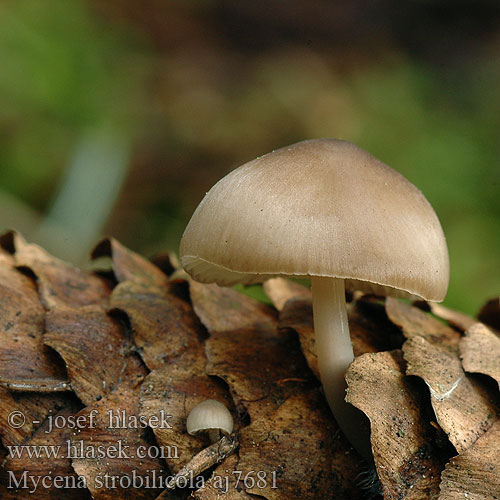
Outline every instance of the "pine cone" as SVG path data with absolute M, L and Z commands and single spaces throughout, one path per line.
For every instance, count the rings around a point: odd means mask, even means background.
M 484 324 L 456 311 L 423 303 L 412 304 L 355 293 L 348 304 L 349 323 L 356 359 L 348 371 L 348 400 L 370 418 L 374 466 L 366 465 L 346 440 L 327 408 L 319 382 L 313 331 L 311 299 L 308 289 L 280 277 L 264 284 L 273 305 L 266 305 L 236 291 L 190 281 L 167 255 L 151 263 L 109 238 L 98 244 L 92 256 L 96 263 L 106 261 L 108 267 L 94 272 L 81 271 L 55 258 L 36 245 L 26 243 L 17 233 L 7 233 L 0 238 L 0 432 L 1 440 L 0 499 L 39 498 L 43 499 L 180 498 L 241 500 L 258 495 L 269 500 L 300 499 L 361 499 L 380 490 L 387 499 L 500 498 L 499 426 L 500 334 L 493 328 L 500 323 L 498 300 L 490 302 L 479 315 Z M 233 434 L 212 445 L 206 437 L 188 435 L 185 425 L 188 412 L 204 399 L 217 399 L 229 408 L 236 423 Z

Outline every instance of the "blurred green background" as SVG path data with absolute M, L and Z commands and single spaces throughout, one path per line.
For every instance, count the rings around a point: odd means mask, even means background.
M 90 249 L 102 235 L 114 235 L 131 248 L 147 255 L 176 249 L 185 224 L 206 191 L 227 171 L 272 149 L 311 137 L 339 137 L 355 142 L 403 174 L 423 191 L 440 217 L 448 242 L 451 261 L 451 283 L 446 305 L 474 314 L 485 300 L 500 293 L 500 139 L 500 3 L 492 1 L 464 2 L 417 1 L 401 2 L 362 2 L 358 0 L 218 1 L 100 0 L 4 0 L 0 7 L 0 229 L 14 228 L 60 257 L 82 266 Z

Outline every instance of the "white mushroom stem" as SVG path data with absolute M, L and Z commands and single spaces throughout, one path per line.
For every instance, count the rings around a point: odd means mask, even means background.
M 344 433 L 356 450 L 367 459 L 372 460 L 367 423 L 367 418 L 357 409 L 345 401 L 346 389 L 345 374 L 354 357 L 350 335 L 346 308 L 344 280 L 330 277 L 312 277 L 312 292 L 315 336 L 316 350 L 321 380 L 328 403 L 337 422 Z

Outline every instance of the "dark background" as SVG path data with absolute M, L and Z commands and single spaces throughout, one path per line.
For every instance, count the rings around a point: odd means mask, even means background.
M 83 266 L 90 248 L 103 235 L 113 235 L 132 248 L 147 255 L 176 249 L 186 222 L 206 191 L 227 171 L 272 149 L 311 137 L 339 137 L 355 142 L 409 178 L 423 191 L 440 217 L 447 236 L 452 268 L 447 304 L 473 314 L 487 298 L 499 293 L 500 203 L 499 127 L 500 123 L 500 2 L 307 0 L 225 1 L 107 0 L 4 0 L 0 6 L 0 228 L 16 228 L 60 257 Z

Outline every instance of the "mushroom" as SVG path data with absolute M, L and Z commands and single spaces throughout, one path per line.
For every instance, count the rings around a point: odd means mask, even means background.
M 349 332 L 345 298 L 345 287 L 375 294 L 424 299 L 430 301 L 442 301 L 446 294 L 449 278 L 449 261 L 445 238 L 436 214 L 422 193 L 404 177 L 354 144 L 337 139 L 313 139 L 279 149 L 247 163 L 231 172 L 211 188 L 197 208 L 186 228 L 180 246 L 181 264 L 196 281 L 224 286 L 258 283 L 277 276 L 311 278 L 316 349 L 321 380 L 328 403 L 338 423 L 355 448 L 366 458 L 372 458 L 367 432 L 361 432 L 367 417 L 345 401 L 346 386 L 345 373 L 354 356 Z
M 187 432 L 191 435 L 195 435 L 203 433 L 207 433 L 212 444 L 219 440 L 222 434 L 227 435 L 231 434 L 234 425 L 232 415 L 224 404 L 216 400 L 211 399 L 207 399 L 198 404 L 190 411 L 186 423 Z

